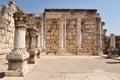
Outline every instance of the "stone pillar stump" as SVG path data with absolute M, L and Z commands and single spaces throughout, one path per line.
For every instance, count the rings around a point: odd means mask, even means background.
M 115 56 L 119 54 L 116 53 L 118 52 L 118 48 L 117 50 L 115 43 L 116 45 L 115 40 L 115 35 L 114 34 L 110 34 L 110 48 L 108 50 L 108 56 L 106 57 L 111 58 L 117 57 Z

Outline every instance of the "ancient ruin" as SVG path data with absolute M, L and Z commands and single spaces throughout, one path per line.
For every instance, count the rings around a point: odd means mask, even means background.
M 22 10 L 12 1 L 10 1 L 7 5 L 3 5 L 0 14 L 0 59 L 5 58 L 7 58 L 8 62 L 8 70 L 12 70 L 17 72 L 16 76 L 25 76 L 23 75 L 27 73 L 27 63 L 35 64 L 36 63 L 36 59 L 40 58 L 40 52 L 44 51 L 47 55 L 51 54 L 58 55 L 99 55 L 105 53 L 105 54 L 109 54 L 108 57 L 111 57 L 111 55 L 116 54 L 119 50 L 120 52 L 119 43 L 119 37 L 115 37 L 117 38 L 116 40 L 114 35 L 113 33 L 110 37 L 106 35 L 106 29 L 104 29 L 105 22 L 102 21 L 100 15 L 97 11 L 97 9 L 47 9 L 46 8 L 44 12 L 36 13 L 27 13 Z M 13 75 L 9 73 L 8 71 L 8 75 Z
M 85 54 L 95 54 L 97 55 L 102 53 L 103 49 L 102 43 L 103 45 L 104 43 L 102 36 L 102 35 L 105 36 L 104 30 L 103 27 L 105 23 L 101 21 L 101 18 L 99 14 L 96 9 L 45 9 L 45 14 L 44 12 L 45 20 L 45 31 L 46 53 L 53 53 L 64 54 L 69 53 L 74 55 Z

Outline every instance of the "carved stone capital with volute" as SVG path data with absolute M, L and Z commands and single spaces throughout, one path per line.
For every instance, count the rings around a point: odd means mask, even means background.
M 12 15 L 14 15 L 15 24 L 16 26 L 14 27 L 18 28 L 25 27 L 26 29 L 26 23 L 25 25 L 26 19 L 26 14 L 24 12 L 20 10 L 21 11 L 18 11 Z

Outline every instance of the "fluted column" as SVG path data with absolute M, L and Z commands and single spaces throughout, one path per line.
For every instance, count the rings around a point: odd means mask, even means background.
M 7 73 L 9 74 L 6 73 L 6 75 L 11 76 L 24 76 L 27 72 L 28 74 L 27 58 L 28 60 L 29 54 L 26 50 L 25 47 L 25 42 L 26 28 L 25 30 L 26 26 L 25 23 L 24 19 L 25 21 L 25 16 L 24 12 L 20 11 L 19 11 L 14 14 L 15 24 L 15 36 L 14 40 L 15 38 L 14 42 L 15 41 L 14 45 L 14 49 L 10 52 L 11 53 L 6 56 L 6 57 L 8 61 L 8 70 L 12 71 Z

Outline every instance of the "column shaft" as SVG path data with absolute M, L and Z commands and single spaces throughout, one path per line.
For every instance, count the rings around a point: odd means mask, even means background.
M 79 19 L 76 21 L 78 21 L 77 28 L 77 38 L 78 50 L 82 49 L 81 48 L 81 18 L 77 18 Z
M 112 48 L 116 48 L 115 41 L 115 36 L 116 35 L 112 34 L 110 36 L 110 47 Z
M 22 29 L 16 28 L 15 33 L 15 38 L 14 42 L 15 40 L 14 48 L 25 48 L 25 33 L 26 35 L 24 28 L 23 29 L 21 28 Z

